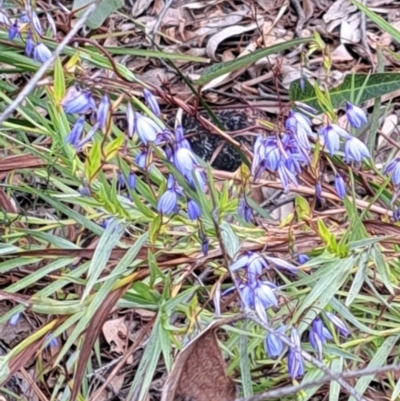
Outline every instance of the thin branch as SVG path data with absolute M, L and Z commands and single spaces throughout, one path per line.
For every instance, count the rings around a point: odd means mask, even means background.
M 352 396 L 358 401 L 365 401 L 365 398 L 361 395 L 349 384 L 343 378 L 340 373 L 336 373 L 332 371 L 323 363 L 306 352 L 298 349 L 284 334 L 279 332 L 275 330 L 262 320 L 250 309 L 246 308 L 245 313 L 246 317 L 252 320 L 265 329 L 268 333 L 272 333 L 278 337 L 286 345 L 297 352 L 300 353 L 303 358 L 325 373 L 329 380 L 334 380 L 338 383 Z
M 274 398 L 279 398 L 297 393 L 302 390 L 304 390 L 311 387 L 318 386 L 331 381 L 333 379 L 327 375 L 319 379 L 315 380 L 296 386 L 286 386 L 279 389 L 267 391 L 263 392 L 251 397 L 245 398 L 239 398 L 235 401 L 261 401 L 270 400 Z M 388 365 L 382 367 L 372 368 L 368 368 L 352 371 L 343 372 L 339 375 L 344 379 L 357 378 L 365 376 L 380 374 L 391 372 L 400 372 L 400 365 Z
M 14 100 L 4 111 L 0 116 L 0 127 L 7 118 L 11 115 L 13 111 L 19 107 L 19 106 L 32 91 L 45 73 L 55 60 L 61 53 L 70 41 L 84 24 L 89 17 L 92 12 L 96 7 L 100 0 L 95 0 L 85 11 L 82 16 L 78 19 L 71 30 L 57 47 L 50 58 L 44 62 L 35 74 Z

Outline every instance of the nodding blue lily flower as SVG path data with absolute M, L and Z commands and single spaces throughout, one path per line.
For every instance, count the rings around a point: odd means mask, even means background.
M 86 137 L 81 140 L 76 146 L 76 148 L 78 151 L 82 149 L 84 145 L 88 143 L 90 141 L 97 131 L 99 127 L 99 125 L 97 122 L 89 131 L 86 136 Z
M 128 176 L 127 185 L 128 183 L 128 188 L 132 190 L 135 189 L 136 185 L 136 177 L 135 173 L 131 172 L 130 172 Z
M 78 91 L 74 90 L 67 94 L 62 101 L 61 104 L 63 106 L 64 110 L 67 114 L 84 114 L 91 110 L 95 110 L 96 106 L 93 97 L 89 91 Z
M 1 25 L 10 26 L 11 24 L 11 23 L 8 17 L 4 12 L 0 11 L 0 23 Z
M 34 28 L 38 34 L 38 35 L 43 36 L 43 30 L 41 25 L 40 20 L 38 16 L 35 12 L 32 11 L 31 20 L 32 24 Z
M 311 328 L 309 332 L 309 340 L 312 347 L 317 351 L 319 360 L 322 360 L 322 356 L 323 346 L 326 340 L 330 340 L 333 338 L 329 332 L 324 326 L 321 319 L 317 317 L 312 323 Z
M 254 252 L 248 251 L 238 259 L 230 266 L 230 270 L 233 272 L 237 270 L 242 268 L 246 269 L 248 278 L 250 282 L 256 281 L 257 276 L 261 276 L 263 268 L 267 269 L 269 268 L 268 264 L 263 256 Z
M 333 314 L 329 312 L 325 312 L 326 316 L 331 322 L 334 326 L 339 332 L 341 334 L 346 337 L 350 336 L 350 332 L 346 326 L 343 321 Z
M 85 117 L 81 116 L 76 122 L 73 127 L 72 129 L 65 139 L 66 143 L 70 144 L 76 148 L 79 142 L 82 135 L 84 129 Z
M 357 129 L 368 122 L 367 116 L 366 115 L 364 111 L 360 108 L 354 105 L 349 102 L 346 102 L 346 115 L 349 122 L 352 127 Z
M 139 113 L 135 113 L 135 131 L 143 144 L 146 145 L 150 142 L 155 142 L 158 133 L 163 130 L 151 119 L 147 117 L 143 116 Z
M 120 171 L 118 171 L 117 176 L 117 180 L 120 187 L 120 188 L 125 187 L 125 183 L 126 185 L 124 174 Z
M 258 301 L 262 307 L 266 309 L 272 306 L 277 307 L 278 305 L 278 301 L 274 293 L 278 288 L 276 285 L 268 281 L 256 280 L 254 288 L 254 295 L 255 305 Z
M 149 153 L 148 149 L 144 149 L 146 150 L 141 150 L 135 157 L 135 162 L 140 168 L 144 169 L 146 168 L 146 164 Z
M 300 148 L 306 151 L 310 150 L 310 145 L 308 137 L 312 135 L 311 122 L 307 117 L 300 113 L 290 111 L 289 116 L 285 123 L 285 127 L 287 131 L 291 133 L 296 142 Z
M 105 131 L 107 127 L 109 118 L 110 118 L 111 104 L 108 95 L 103 95 L 103 96 L 99 105 L 97 113 L 97 121 L 101 130 Z
M 284 188 L 284 192 L 288 193 L 289 189 L 289 184 L 292 183 L 297 187 L 298 183 L 297 179 L 295 175 L 283 160 L 281 160 L 278 165 L 278 174 Z
M 177 211 L 178 207 L 178 196 L 182 196 L 183 194 L 181 190 L 178 186 L 173 176 L 169 175 L 167 182 L 167 189 L 165 193 L 159 198 L 157 206 L 157 210 L 161 213 L 167 215 Z
M 10 325 L 15 326 L 18 322 L 21 316 L 21 312 L 17 312 L 19 313 L 15 313 L 10 319 L 9 323 Z
M 189 198 L 187 204 L 187 209 L 189 218 L 193 221 L 196 220 L 201 217 L 201 210 L 199 206 L 194 200 Z
M 345 145 L 344 151 L 345 155 L 346 163 L 348 163 L 353 160 L 357 162 L 361 162 L 364 158 L 370 158 L 370 154 L 366 145 L 358 139 L 354 137 L 350 137 L 350 138 L 346 140 Z
M 331 124 L 322 128 L 319 132 L 319 136 L 323 136 L 324 140 L 325 146 L 329 153 L 332 155 L 338 151 L 340 146 L 340 137 L 346 138 L 350 138 L 350 135 L 342 128 L 335 124 Z
M 129 139 L 130 138 L 132 138 L 135 130 L 135 115 L 132 107 L 130 103 L 129 102 L 126 108 L 126 114 L 128 126 L 127 131 Z
M 336 174 L 335 181 L 334 183 L 336 192 L 340 199 L 344 199 L 344 198 L 346 195 L 345 183 L 341 175 L 340 174 Z
M 299 254 L 297 257 L 297 259 L 298 263 L 302 265 L 303 264 L 307 263 L 310 259 L 310 257 L 308 255 L 304 254 Z
M 183 147 L 179 147 L 175 153 L 174 158 L 174 163 L 177 168 L 184 177 L 191 175 L 192 171 L 198 166 L 197 163 L 196 159 L 192 152 L 188 149 Z
M 33 41 L 32 36 L 30 32 L 29 31 L 26 38 L 25 49 L 25 54 L 29 57 L 31 57 L 34 50 L 35 45 Z
M 38 43 L 35 47 L 33 53 L 34 60 L 40 62 L 40 63 L 44 63 L 49 59 L 50 59 L 52 55 L 51 51 L 47 48 L 47 46 L 42 43 Z
M 291 334 L 291 338 L 290 336 L 291 343 L 295 346 L 294 350 L 291 346 L 288 354 L 288 369 L 290 376 L 294 379 L 304 374 L 304 362 L 301 353 L 300 354 L 301 349 L 300 338 L 298 333 L 296 329 L 292 327 Z
M 251 208 L 248 204 L 245 197 L 241 197 L 239 201 L 238 210 L 238 214 L 241 218 L 247 222 L 249 222 L 251 218 L 252 209 Z
M 255 281 L 253 282 L 242 283 L 238 285 L 238 286 L 241 296 L 241 298 L 244 304 L 243 306 L 249 308 L 254 308 L 255 304 L 255 295 L 254 291 Z M 233 286 L 232 289 L 234 288 Z
M 8 38 L 11 42 L 12 41 L 19 35 L 18 21 L 16 20 L 15 20 L 14 24 L 10 25 L 8 31 Z
M 297 267 L 290 263 L 281 259 L 269 256 L 265 256 L 265 259 L 277 268 L 280 269 L 288 270 L 290 272 L 296 274 L 298 270 Z
M 160 107 L 159 106 L 157 101 L 153 95 L 148 89 L 144 89 L 143 92 L 144 92 L 145 100 L 148 106 L 154 114 L 158 117 L 162 116 L 161 115 Z
M 281 151 L 278 146 L 277 140 L 275 136 L 270 136 L 265 138 L 261 136 L 258 136 L 255 142 L 254 149 L 254 156 L 251 170 L 251 174 L 256 178 L 260 176 L 263 171 L 267 168 L 272 171 L 277 171 L 279 163 L 282 157 Z
M 82 197 L 89 197 L 91 196 L 91 192 L 87 184 L 88 183 L 84 183 L 83 185 L 79 187 L 78 191 Z
M 26 12 L 22 12 L 24 13 L 21 13 L 21 15 L 19 19 L 21 23 L 27 24 L 30 23 L 30 19 L 27 13 Z
M 176 148 L 182 147 L 187 149 L 191 151 L 191 148 L 189 142 L 185 139 L 184 134 L 184 130 L 182 126 L 180 125 L 178 125 L 175 130 L 175 134 Z
M 391 174 L 391 179 L 392 181 L 395 186 L 399 186 L 400 184 L 400 157 L 398 157 L 393 160 L 384 168 L 383 173 L 386 174 Z
M 283 353 L 284 345 L 282 341 L 278 335 L 274 333 L 268 333 L 268 334 L 265 341 L 265 348 L 267 353 L 270 358 L 275 359 L 277 358 Z M 286 330 L 286 326 L 280 326 L 276 331 L 277 333 L 284 334 L 285 330 Z

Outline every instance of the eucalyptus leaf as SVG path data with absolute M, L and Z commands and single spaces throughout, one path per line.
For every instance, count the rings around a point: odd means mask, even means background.
M 287 49 L 301 45 L 311 40 L 310 38 L 305 38 L 303 39 L 296 39 L 277 44 L 264 49 L 257 50 L 247 55 L 225 62 L 218 63 L 206 68 L 199 79 L 193 82 L 196 84 L 203 85 L 220 76 L 248 66 L 264 57 L 274 54 Z

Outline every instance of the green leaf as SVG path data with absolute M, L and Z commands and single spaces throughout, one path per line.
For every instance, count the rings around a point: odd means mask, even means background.
M 373 99 L 394 91 L 400 89 L 400 73 L 377 73 L 373 74 L 361 74 L 347 75 L 342 83 L 337 87 L 330 90 L 329 93 L 333 108 L 337 108 L 343 105 L 347 101 L 351 101 L 352 91 L 355 97 L 359 96 L 359 102 L 361 103 L 370 99 Z M 296 80 L 291 85 L 289 91 L 289 96 L 292 101 L 298 101 L 309 105 L 321 111 L 323 110 L 318 100 L 315 88 L 307 81 L 304 84 L 303 90 L 300 85 L 300 80 Z
M 393 336 L 387 338 L 374 355 L 367 367 L 371 369 L 380 367 L 386 364 L 389 356 L 393 348 L 399 340 L 400 336 L 399 335 Z M 359 394 L 363 395 L 367 389 L 370 383 L 376 375 L 373 374 L 371 375 L 360 378 L 355 387 L 355 389 Z M 355 401 L 355 397 L 350 397 L 348 401 Z
M 305 43 L 311 40 L 310 38 L 306 38 L 302 39 L 295 39 L 259 50 L 242 57 L 239 57 L 234 60 L 215 64 L 205 69 L 199 79 L 193 82 L 201 86 L 222 75 L 236 70 L 241 68 L 246 67 L 262 58 Z
M 86 22 L 87 26 L 92 29 L 96 29 L 100 27 L 108 16 L 112 13 L 125 5 L 123 0 L 104 0 L 99 3 Z M 73 7 L 73 11 L 80 9 L 89 5 L 94 1 L 91 0 L 74 0 Z
M 63 68 L 60 57 L 57 57 L 54 67 L 54 97 L 57 105 L 58 104 L 59 104 L 64 97 L 65 93 L 65 81 L 64 77 Z
M 242 380 L 243 393 L 244 397 L 249 397 L 253 396 L 253 388 L 251 376 L 251 371 L 249 358 L 248 345 L 248 338 L 246 334 L 242 334 L 240 337 L 240 368 Z

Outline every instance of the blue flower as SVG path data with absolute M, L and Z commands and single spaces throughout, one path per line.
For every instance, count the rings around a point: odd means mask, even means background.
M 81 140 L 75 147 L 78 151 L 82 149 L 84 145 L 90 141 L 97 131 L 99 127 L 99 125 L 97 122 L 89 131 L 84 139 Z
M 61 104 L 63 107 L 65 112 L 69 114 L 83 114 L 91 110 L 95 110 L 96 106 L 93 98 L 89 91 L 78 91 L 74 90 L 69 93 L 63 100 Z
M 89 197 L 91 196 L 91 192 L 87 184 L 88 183 L 84 183 L 83 185 L 79 187 L 78 191 L 82 197 Z
M 103 95 L 103 96 L 99 105 L 97 113 L 97 121 L 101 130 L 105 131 L 107 127 L 107 123 L 109 118 L 110 118 L 110 114 L 111 106 L 109 97 L 107 95 Z
M 192 172 L 197 166 L 197 162 L 195 157 L 192 152 L 188 149 L 183 147 L 181 147 L 175 152 L 174 159 L 174 163 L 177 168 L 184 177 L 190 176 Z
M 346 194 L 345 183 L 341 175 L 340 174 L 336 174 L 335 181 L 334 183 L 336 192 L 340 199 L 344 199 L 344 198 Z
M 25 49 L 25 54 L 29 57 L 31 57 L 34 50 L 34 46 L 35 46 L 33 41 L 32 36 L 30 32 L 29 31 L 26 38 Z
M 290 376 L 294 379 L 304 374 L 304 362 L 301 353 L 300 354 L 301 348 L 300 339 L 297 330 L 293 327 L 291 331 L 291 338 L 290 336 L 291 343 L 296 347 L 294 348 L 290 347 L 288 357 L 288 369 Z
M 326 316 L 331 322 L 334 326 L 339 332 L 341 334 L 346 337 L 348 337 L 350 334 L 349 330 L 343 322 L 342 320 L 341 320 L 333 314 L 329 312 L 325 312 Z
M 282 156 L 277 141 L 276 137 L 272 136 L 266 137 L 258 136 L 255 142 L 254 149 L 254 156 L 251 171 L 252 175 L 256 178 L 267 168 L 272 171 L 276 171 Z
M 386 174 L 391 174 L 391 178 L 393 183 L 396 187 L 400 185 L 400 158 L 398 157 L 393 160 L 384 168 L 383 173 Z
M 311 328 L 309 334 L 309 340 L 312 347 L 318 352 L 318 357 L 321 361 L 322 357 L 323 346 L 327 339 L 331 341 L 332 337 L 328 330 L 324 326 L 321 319 L 317 317 L 312 323 Z
M 8 31 L 8 38 L 11 42 L 13 40 L 19 35 L 18 22 L 19 21 L 15 20 L 14 24 L 10 25 Z
M 175 130 L 175 134 L 176 148 L 182 147 L 187 149 L 190 150 L 191 150 L 191 148 L 189 142 L 185 139 L 184 134 L 184 130 L 182 126 L 180 125 L 178 125 Z
M 247 251 L 244 255 L 237 260 L 230 266 L 230 270 L 233 272 L 241 268 L 245 268 L 247 272 L 249 280 L 251 282 L 255 281 L 256 277 L 261 275 L 263 268 L 268 269 L 269 267 L 266 261 L 263 256 L 255 252 Z
M 310 146 L 308 136 L 312 136 L 311 122 L 307 117 L 300 113 L 290 111 L 289 116 L 285 123 L 286 130 L 292 134 L 300 148 L 304 150 L 309 150 Z
M 14 314 L 10 319 L 9 323 L 10 325 L 15 326 L 18 322 L 20 318 L 21 314 L 21 312 L 18 312 Z
M 118 171 L 117 176 L 117 180 L 120 187 L 121 188 L 125 186 L 125 179 L 124 174 L 120 171 Z
M 192 221 L 196 220 L 201 217 L 201 211 L 199 206 L 194 200 L 190 199 L 188 199 L 187 206 L 188 215 L 191 221 L 192 219 Z
M 144 149 L 146 150 L 141 150 L 135 157 L 135 162 L 141 169 L 145 169 L 146 168 L 146 164 L 148 157 L 149 153 L 148 149 Z
M 58 346 L 58 342 L 57 338 L 53 337 L 51 333 L 48 333 L 46 337 L 47 337 L 48 340 L 50 340 L 48 344 L 49 347 L 51 348 L 56 347 Z
M 128 188 L 132 190 L 135 189 L 136 185 L 136 177 L 135 173 L 131 172 L 130 172 L 128 176 L 127 185 L 128 183 Z
M 148 106 L 154 114 L 158 117 L 162 116 L 161 115 L 160 107 L 159 106 L 157 101 L 153 95 L 148 89 L 145 89 L 143 90 L 146 102 Z
M 81 116 L 76 122 L 73 127 L 72 129 L 65 139 L 66 143 L 70 144 L 76 148 L 79 142 L 84 129 L 85 117 Z
M 42 43 L 38 43 L 35 47 L 33 53 L 34 60 L 40 62 L 40 63 L 44 63 L 49 59 L 50 59 L 52 55 L 51 51 L 47 48 L 47 46 Z
M 348 102 L 346 102 L 346 115 L 348 120 L 350 124 L 353 128 L 359 128 L 363 125 L 367 123 L 368 121 L 367 117 L 364 111 L 360 108 Z
M 239 201 L 238 210 L 238 214 L 241 218 L 247 222 L 249 222 L 251 218 L 252 209 L 251 209 L 246 200 L 245 197 L 241 197 Z
M 267 256 L 265 256 L 265 259 L 279 269 L 284 269 L 289 271 L 292 273 L 297 273 L 297 267 L 290 263 L 281 259 L 273 257 Z
M 254 294 L 255 296 L 254 290 L 255 282 L 249 282 L 245 283 L 241 283 L 238 287 L 241 295 L 241 300 L 242 298 L 244 305 L 242 306 L 249 308 L 254 308 L 255 302 Z M 234 289 L 234 287 L 231 288 Z
M 146 145 L 150 142 L 154 142 L 157 138 L 157 134 L 161 131 L 161 128 L 151 119 L 147 117 L 143 116 L 139 113 L 135 113 L 135 131 L 142 143 Z
M 342 128 L 335 124 L 331 124 L 322 128 L 319 132 L 319 136 L 323 136 L 324 140 L 325 146 L 329 153 L 332 155 L 338 151 L 340 146 L 340 137 L 346 138 L 350 138 L 350 135 Z
M 168 215 L 177 210 L 177 206 L 178 198 L 176 191 L 173 189 L 169 189 L 161 196 L 158 202 L 157 206 L 157 210 L 161 213 Z
M 0 10 L 0 24 L 8 26 L 12 24 L 11 23 L 9 19 L 5 13 Z
M 304 254 L 299 254 L 297 257 L 297 259 L 298 263 L 302 265 L 303 264 L 307 263 L 310 259 L 310 257 L 308 255 Z
M 394 222 L 398 222 L 400 219 L 400 209 L 398 208 L 397 208 L 393 210 L 393 220 Z
M 255 304 L 256 306 L 258 301 L 262 307 L 262 308 L 267 309 L 272 306 L 277 307 L 278 305 L 278 301 L 274 293 L 277 288 L 276 284 L 266 281 L 256 280 L 254 288 L 254 296 Z
M 128 126 L 127 130 L 129 138 L 132 138 L 135 130 L 135 115 L 132 107 L 130 103 L 128 103 L 126 110 L 126 114 Z
M 265 343 L 265 348 L 267 353 L 269 357 L 273 359 L 277 358 L 282 354 L 284 347 L 284 345 L 282 341 L 279 336 L 274 333 L 269 333 L 266 338 Z M 286 326 L 281 326 L 275 331 L 279 333 L 284 334 L 285 330 L 286 330 Z
M 32 24 L 36 31 L 40 36 L 43 36 L 43 30 L 39 19 L 37 14 L 36 13 L 32 11 L 31 14 L 31 20 Z
M 284 188 L 284 192 L 288 192 L 289 190 L 289 185 L 291 181 L 295 186 L 298 186 L 298 182 L 296 177 L 294 173 L 287 167 L 286 163 L 282 160 L 281 160 L 278 165 L 278 174 Z
M 361 162 L 363 158 L 370 158 L 370 154 L 366 145 L 358 139 L 354 137 L 350 137 L 350 138 L 346 140 L 344 149 L 345 155 L 346 163 L 348 163 L 352 160 L 356 161 L 357 162 Z

